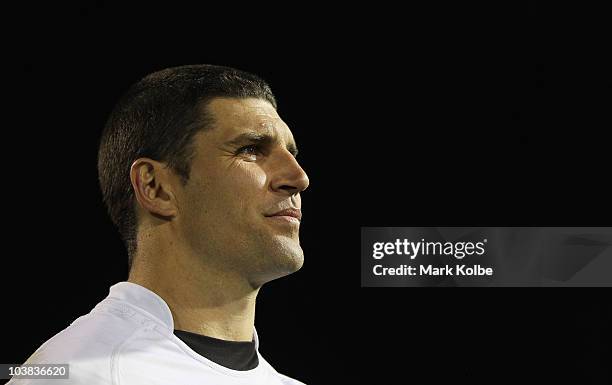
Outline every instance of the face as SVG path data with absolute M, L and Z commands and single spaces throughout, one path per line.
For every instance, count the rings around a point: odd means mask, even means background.
M 309 183 L 308 177 L 295 158 L 296 146 L 291 130 L 281 119 L 272 105 L 265 100 L 251 99 L 217 98 L 208 103 L 207 110 L 214 118 L 213 128 L 199 133 L 194 137 L 195 155 L 192 161 L 190 180 L 179 192 L 177 199 L 179 210 L 177 220 L 181 235 L 195 255 L 203 258 L 203 263 L 225 273 L 238 274 L 255 286 L 296 271 L 303 265 L 303 253 L 299 241 L 300 221 L 289 216 L 272 216 L 280 211 L 288 209 L 301 210 L 300 192 L 306 189 Z

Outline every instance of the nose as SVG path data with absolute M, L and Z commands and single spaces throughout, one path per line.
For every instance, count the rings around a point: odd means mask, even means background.
M 278 153 L 271 165 L 272 169 L 270 171 L 272 175 L 270 187 L 274 191 L 284 193 L 291 196 L 303 191 L 309 186 L 309 178 L 296 159 L 290 152 L 285 149 L 281 149 Z

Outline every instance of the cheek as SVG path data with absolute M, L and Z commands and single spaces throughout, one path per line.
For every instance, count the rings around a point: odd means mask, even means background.
M 253 168 L 244 167 L 240 172 L 233 175 L 228 175 L 228 180 L 231 187 L 227 189 L 229 193 L 227 198 L 233 201 L 232 205 L 236 205 L 240 216 L 250 217 L 260 215 L 265 208 L 265 191 L 267 180 L 265 173 L 259 168 L 251 167 Z
M 259 195 L 263 192 L 265 192 L 265 187 L 268 181 L 267 176 L 263 170 L 256 166 L 250 168 L 248 163 L 240 167 L 227 174 L 225 178 L 228 185 L 233 186 L 227 189 L 232 190 L 241 195 L 252 196 Z
M 233 227 L 237 223 L 245 223 L 244 219 L 259 216 L 266 208 L 265 194 L 268 181 L 266 173 L 258 165 L 246 162 L 225 169 L 221 172 L 197 180 L 190 190 L 191 206 L 206 218 L 212 220 L 217 226 L 231 223 Z

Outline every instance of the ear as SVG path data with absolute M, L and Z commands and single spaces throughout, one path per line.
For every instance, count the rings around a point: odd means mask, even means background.
M 170 169 L 164 164 L 148 158 L 139 158 L 132 163 L 130 170 L 130 178 L 135 197 L 139 205 L 148 212 L 155 215 L 165 217 L 175 217 L 178 211 L 176 204 L 177 203 L 173 189 L 176 185 Z

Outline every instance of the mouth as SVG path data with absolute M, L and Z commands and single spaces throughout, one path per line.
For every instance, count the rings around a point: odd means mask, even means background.
M 302 216 L 301 210 L 292 208 L 288 209 L 282 210 L 271 215 L 266 215 L 266 217 L 272 220 L 276 221 L 280 223 L 284 223 L 298 225 L 300 224 Z
M 284 216 L 278 215 L 280 216 L 274 216 L 266 217 L 272 220 L 284 223 L 299 225 L 301 221 L 294 217 L 290 216 Z

